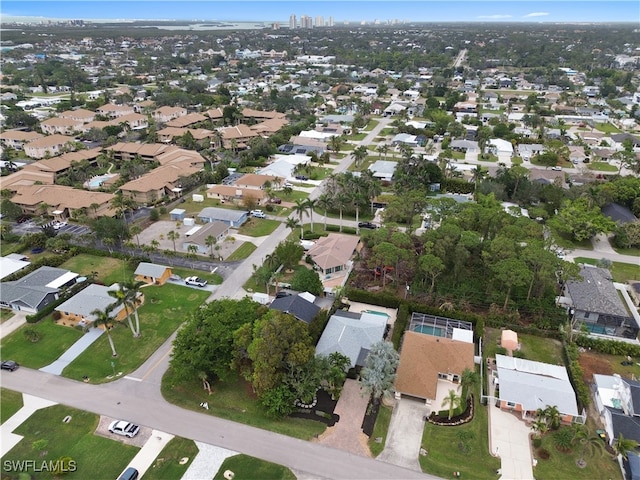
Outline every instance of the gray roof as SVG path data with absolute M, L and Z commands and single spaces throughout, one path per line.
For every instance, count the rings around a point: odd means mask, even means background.
M 111 290 L 117 289 L 117 284 L 110 287 L 96 284 L 91 284 L 66 301 L 54 309 L 61 312 L 67 312 L 79 315 L 92 322 L 96 317 L 90 313 L 96 309 L 104 311 L 107 307 L 116 303 L 116 299 L 107 293 Z M 118 312 L 124 308 L 121 304 L 110 313 L 113 318 Z
M 369 170 L 375 174 L 383 174 L 390 177 L 393 175 L 399 162 L 392 161 L 378 160 L 371 165 L 370 164 Z
M 213 207 L 205 207 L 198 215 L 198 217 L 215 219 L 225 221 L 238 221 L 249 213 L 246 211 L 232 210 L 228 209 Z
M 298 319 L 308 324 L 314 319 L 320 310 L 320 307 L 298 295 L 292 295 L 285 297 L 277 298 L 270 304 L 269 308 L 281 311 L 293 315 Z
M 14 282 L 17 284 L 24 286 L 45 286 L 70 272 L 69 270 L 47 266 L 43 266 Z
M 579 415 L 575 394 L 565 367 L 496 354 L 496 360 L 500 389 L 500 400 L 521 404 L 526 411 L 531 411 L 555 405 L 562 414 Z
M 335 352 L 342 353 L 351 359 L 351 367 L 358 365 L 362 366 L 366 355 L 362 350 L 369 350 L 373 344 L 383 339 L 387 319 L 385 316 L 368 313 L 361 313 L 359 319 L 352 318 L 352 315 L 344 316 L 343 312 L 337 311 L 330 319 L 316 347 L 316 355 L 329 355 Z
M 623 205 L 615 203 L 610 203 L 601 208 L 601 210 L 604 215 L 619 223 L 630 223 L 634 222 L 638 220 L 630 209 Z
M 152 263 L 144 262 L 140 262 L 134 273 L 136 275 L 138 275 L 155 278 L 160 278 L 169 267 L 162 265 Z
M 588 266 L 582 266 L 580 271 L 583 281 L 571 281 L 567 282 L 567 289 L 572 301 L 573 307 L 577 310 L 626 317 L 631 317 L 613 284 L 611 274 L 608 269 Z
M 206 241 L 207 237 L 211 236 L 216 239 L 225 232 L 229 230 L 230 227 L 226 224 L 220 221 L 214 221 L 204 225 L 196 232 L 185 240 L 184 243 L 192 244 L 196 244 L 206 246 Z
M 40 305 L 47 295 L 58 292 L 58 288 L 51 288 L 44 286 L 36 286 L 22 285 L 17 282 L 5 282 L 1 284 L 0 293 L 0 301 L 9 304 L 17 304 L 19 303 L 31 308 L 35 309 Z

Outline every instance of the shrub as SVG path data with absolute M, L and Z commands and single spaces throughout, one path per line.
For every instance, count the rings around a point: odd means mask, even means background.
M 154 222 L 159 220 L 160 215 L 159 211 L 155 208 L 152 208 L 149 213 L 149 219 Z
M 26 327 L 23 331 L 23 335 L 24 335 L 26 339 L 33 343 L 35 343 L 39 341 L 41 337 L 40 333 L 33 327 Z
M 533 441 L 533 446 L 534 448 L 538 448 L 540 447 L 542 443 L 542 439 L 540 438 L 534 438 Z
M 547 449 L 541 448 L 537 450 L 538 459 L 539 458 L 543 460 L 546 460 L 550 458 L 550 454 Z

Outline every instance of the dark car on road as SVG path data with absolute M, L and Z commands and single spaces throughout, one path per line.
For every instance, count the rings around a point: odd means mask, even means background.
M 308 180 L 308 177 L 304 175 L 297 175 L 294 177 L 298 180 L 304 181 Z
M 359 228 L 376 229 L 379 227 L 375 224 L 371 222 L 359 222 L 358 225 Z
M 14 371 L 19 368 L 19 364 L 17 362 L 10 360 L 6 360 L 8 361 L 3 361 L 0 365 L 0 369 L 5 370 Z

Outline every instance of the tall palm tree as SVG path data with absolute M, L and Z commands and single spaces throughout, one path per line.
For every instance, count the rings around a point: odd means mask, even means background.
M 173 243 L 173 251 L 176 252 L 176 245 L 175 241 L 180 237 L 180 234 L 177 232 L 173 230 L 172 230 L 167 233 L 167 239 L 171 240 Z
M 91 313 L 94 317 L 92 324 L 95 329 L 100 326 L 104 326 L 112 352 L 112 357 L 117 357 L 117 354 L 113 340 L 111 336 L 110 331 L 113 321 L 111 314 L 114 307 L 111 305 L 102 310 L 98 309 L 93 310 Z
M 307 197 L 305 201 L 304 200 L 304 204 L 309 213 L 310 220 L 311 224 L 311 232 L 313 233 L 314 229 L 313 218 L 313 209 L 315 208 L 317 201 Z
M 307 201 L 300 199 L 295 200 L 295 204 L 292 208 L 294 213 L 297 214 L 301 230 L 301 239 L 303 236 L 303 216 L 307 209 L 306 202 Z
M 361 145 L 354 149 L 353 153 L 352 154 L 355 160 L 355 169 L 359 169 L 362 161 L 367 157 L 368 152 L 366 148 L 366 147 Z
M 333 199 L 326 193 L 322 193 L 316 201 L 316 205 L 320 208 L 324 210 L 324 230 L 326 231 L 327 220 L 327 216 L 328 210 L 332 207 Z
M 339 210 L 340 226 L 339 232 L 342 232 L 343 226 L 343 211 L 345 207 L 349 204 L 351 199 L 350 195 L 345 192 L 339 192 L 334 198 L 336 204 Z
M 288 217 L 286 221 L 286 227 L 291 229 L 293 231 L 300 226 L 301 226 L 300 222 L 296 219 L 292 217 Z M 301 239 L 302 237 L 302 230 L 301 232 Z
M 453 413 L 456 408 L 460 407 L 462 398 L 456 394 L 455 390 L 449 390 L 448 395 L 442 401 L 442 406 L 445 407 L 449 404 L 448 419 L 450 419 L 453 415 Z
M 460 383 L 462 391 L 465 395 L 463 395 L 465 401 L 469 396 L 470 391 L 478 382 L 478 378 L 477 373 L 473 370 L 467 368 L 463 370 L 460 379 Z
M 118 290 L 109 290 L 108 293 L 110 296 L 116 299 L 115 306 L 122 305 L 125 309 L 128 324 L 133 336 L 135 337 L 137 336 L 137 332 L 133 324 L 129 308 L 129 302 L 127 296 L 127 289 L 123 283 L 118 285 Z
M 125 282 L 124 286 L 126 290 L 126 295 L 125 300 L 129 308 L 133 310 L 135 321 L 135 325 L 136 331 L 134 336 L 138 338 L 141 334 L 140 329 L 140 323 L 139 319 L 138 308 L 140 305 L 139 296 L 140 298 L 140 291 L 142 287 L 146 284 L 141 281 L 129 281 Z
M 214 256 L 213 250 L 217 243 L 217 239 L 212 235 L 208 235 L 205 239 L 206 246 L 207 245 L 210 249 L 210 255 L 213 259 Z

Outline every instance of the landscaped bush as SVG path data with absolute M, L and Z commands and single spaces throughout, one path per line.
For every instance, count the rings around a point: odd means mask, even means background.
M 397 314 L 396 321 L 394 322 L 392 340 L 395 349 L 399 350 L 402 337 L 406 329 L 407 329 L 410 318 L 408 307 L 404 302 L 399 308 Z
M 343 226 L 342 231 L 342 233 L 349 234 L 356 234 L 356 229 L 353 227 Z M 338 225 L 327 224 L 326 229 L 327 231 L 336 232 L 340 232 L 340 226 Z
M 563 350 L 563 353 L 565 357 L 565 363 L 568 367 L 568 371 L 571 382 L 577 394 L 578 400 L 582 407 L 588 406 L 590 402 L 590 391 L 583 379 L 583 371 L 578 361 L 579 355 L 578 347 L 575 343 L 569 344 L 565 343 Z
M 576 345 L 587 349 L 594 350 L 601 353 L 612 355 L 619 355 L 636 357 L 640 357 L 640 345 L 633 344 L 614 340 L 597 339 L 581 335 L 576 338 L 575 341 Z
M 370 292 L 363 290 L 349 288 L 347 291 L 347 296 L 350 300 L 375 305 L 391 308 L 398 308 L 401 303 L 401 300 L 390 294 L 382 294 L 378 292 Z

